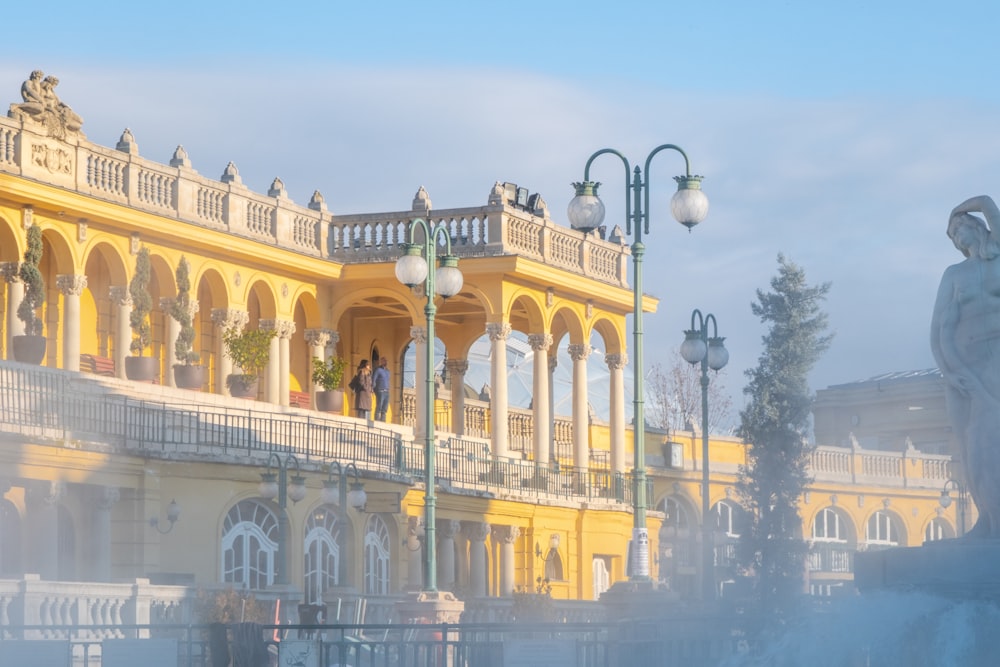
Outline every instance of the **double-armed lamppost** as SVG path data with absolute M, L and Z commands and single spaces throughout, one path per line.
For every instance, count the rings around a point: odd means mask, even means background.
M 434 324 L 436 309 L 434 301 L 435 293 L 445 298 L 458 294 L 463 285 L 463 276 L 457 265 L 459 259 L 451 254 L 451 241 L 447 226 L 441 222 L 432 226 L 425 220 L 418 218 L 412 221 L 409 230 L 409 243 L 404 245 L 404 254 L 396 261 L 395 274 L 400 282 L 412 288 L 423 283 L 426 302 L 425 308 L 426 328 L 424 431 L 425 439 L 424 454 L 425 498 L 424 523 L 426 555 L 424 590 L 431 592 L 437 592 L 436 575 L 435 514 L 436 506 L 435 484 L 434 363 Z M 444 246 L 445 253 L 437 258 L 438 243 Z M 416 242 L 417 229 L 423 232 L 422 242 Z
M 644 458 L 644 385 L 642 307 L 642 260 L 645 249 L 642 239 L 644 233 L 649 233 L 649 173 L 651 159 L 660 152 L 667 149 L 680 153 L 685 162 L 685 176 L 674 177 L 678 188 L 671 201 L 671 210 L 676 220 L 690 229 L 705 218 L 709 207 L 707 198 L 701 190 L 701 176 L 692 175 L 686 153 L 676 145 L 665 144 L 653 149 L 646 159 L 644 171 L 637 166 L 632 170 L 627 159 L 617 150 L 605 148 L 596 152 L 586 162 L 583 182 L 573 183 L 576 193 L 568 208 L 568 217 L 573 228 L 587 233 L 598 227 L 604 218 L 605 208 L 597 193 L 599 183 L 590 180 L 590 168 L 595 158 L 606 153 L 616 155 L 624 163 L 626 184 L 625 201 L 626 234 L 635 235 L 631 248 L 634 272 L 634 349 L 633 353 L 634 399 L 634 482 L 633 499 L 634 521 L 632 543 L 633 564 L 630 579 L 634 581 L 650 581 L 648 534 L 646 526 L 646 478 Z
M 261 474 L 261 481 L 258 488 L 259 495 L 268 500 L 276 499 L 279 506 L 277 564 L 277 585 L 289 585 L 287 566 L 287 538 L 289 530 L 289 521 L 286 509 L 289 498 L 294 504 L 304 499 L 306 495 L 305 477 L 300 474 L 299 460 L 290 453 L 283 459 L 276 453 L 270 453 L 267 471 Z M 289 486 L 287 478 L 288 467 L 294 463 L 295 471 Z M 272 463 L 277 469 L 278 473 L 272 472 Z
M 681 346 L 681 355 L 688 363 L 701 365 L 702 457 L 702 571 L 703 599 L 707 602 L 715 599 L 714 556 L 714 527 L 710 513 L 709 423 L 708 398 L 709 379 L 708 370 L 718 371 L 728 363 L 729 354 L 724 345 L 724 338 L 718 335 L 716 318 L 711 313 L 703 317 L 701 311 L 696 309 L 692 313 L 690 330 L 685 331 L 685 340 Z M 709 337 L 709 324 L 712 330 Z
M 952 490 L 956 491 L 958 496 L 957 513 L 958 537 L 964 536 L 966 531 L 966 515 L 968 504 L 968 493 L 964 484 L 957 480 L 953 479 L 948 479 L 943 486 L 939 502 L 940 506 L 945 510 L 952 504 L 952 498 L 950 494 Z

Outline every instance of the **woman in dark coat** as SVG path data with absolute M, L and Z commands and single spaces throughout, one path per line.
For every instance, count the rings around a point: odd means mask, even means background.
M 352 380 L 350 386 L 354 392 L 355 398 L 355 409 L 357 418 L 367 419 L 372 406 L 372 395 L 373 391 L 372 380 L 372 373 L 367 359 L 361 361 L 356 376 Z

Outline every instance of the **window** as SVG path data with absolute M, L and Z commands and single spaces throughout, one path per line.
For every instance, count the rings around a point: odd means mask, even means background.
M 930 542 L 945 539 L 949 536 L 950 532 L 949 527 L 946 521 L 940 518 L 934 518 L 927 526 L 925 530 L 925 542 Z
M 592 569 L 594 596 L 595 601 L 600 599 L 601 594 L 610 588 L 609 558 L 605 556 L 598 556 L 593 556 Z
M 278 521 L 274 513 L 264 504 L 255 500 L 244 500 L 235 505 L 228 513 L 223 525 L 221 576 L 223 582 L 236 584 L 252 589 L 260 590 L 274 583 L 276 572 L 276 558 L 278 547 Z
M 307 602 L 311 604 L 321 604 L 326 591 L 343 583 L 343 562 L 341 546 L 345 537 L 337 515 L 336 509 L 330 506 L 321 506 L 312 513 L 306 524 L 306 534 L 304 543 L 305 573 L 304 588 Z
M 386 595 L 389 593 L 391 553 L 390 550 L 390 537 L 388 527 L 382 518 L 377 515 L 370 515 L 367 521 L 364 542 L 364 594 Z
M 824 508 L 814 519 L 812 530 L 812 538 L 817 541 L 826 541 L 843 542 L 847 540 L 842 534 L 842 530 L 840 518 L 836 511 L 831 508 Z
M 878 510 L 869 519 L 866 525 L 866 540 L 869 546 L 881 547 L 898 545 L 899 541 L 897 531 L 891 516 L 888 512 Z
M 717 521 L 716 528 L 732 538 L 738 538 L 741 532 L 740 519 L 740 509 L 727 501 L 723 500 L 718 502 L 716 506 Z

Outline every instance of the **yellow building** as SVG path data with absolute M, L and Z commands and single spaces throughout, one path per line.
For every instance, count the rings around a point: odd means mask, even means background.
M 625 416 L 626 319 L 634 305 L 626 274 L 630 252 L 626 244 L 573 230 L 552 220 L 543 199 L 511 184 L 496 183 L 483 206 L 434 210 L 422 187 L 407 210 L 356 215 L 331 214 L 318 191 L 304 208 L 290 200 L 278 178 L 264 195 L 248 189 L 231 162 L 218 180 L 198 174 L 180 146 L 166 165 L 144 158 L 128 129 L 113 150 L 87 141 L 73 111 L 56 99 L 43 105 L 13 104 L 9 118 L 0 118 L 0 264 L 7 284 L 0 297 L 0 438 L 0 609 L 24 608 L 22 622 L 67 623 L 66 607 L 41 601 L 94 599 L 154 621 L 187 613 L 195 589 L 228 585 L 292 599 L 349 606 L 355 619 L 382 620 L 401 593 L 421 589 L 425 547 L 422 418 L 428 400 L 433 400 L 437 435 L 437 584 L 465 601 L 467 619 L 508 618 L 512 594 L 548 579 L 556 600 L 591 601 L 625 577 L 627 546 L 632 533 L 631 428 Z M 945 456 L 820 447 L 812 456 L 816 481 L 803 500 L 804 535 L 813 539 L 812 581 L 818 594 L 849 580 L 852 552 L 956 533 L 937 500 L 949 466 Z M 648 432 L 653 573 L 683 597 L 699 590 L 700 436 Z M 426 377 L 424 295 L 396 280 L 395 266 L 415 217 L 443 226 L 465 281 L 459 294 L 437 303 L 436 336 L 445 360 L 436 397 L 405 376 Z M 349 401 L 338 415 L 313 410 L 312 359 L 343 358 L 352 370 L 363 360 L 387 359 L 392 379 L 387 423 L 356 418 Z M 717 582 L 733 579 L 732 546 L 742 521 L 732 490 L 745 450 L 737 440 L 712 437 L 710 495 Z M 40 365 L 15 362 L 13 352 L 27 331 L 17 312 L 27 290 L 19 274 L 31 225 L 41 228 L 45 300 L 39 309 L 46 346 Z M 151 383 L 126 378 L 136 258 L 144 247 L 151 257 L 152 339 L 142 352 L 158 366 Z M 167 314 L 177 294 L 176 270 L 182 257 L 190 263 L 195 345 L 207 374 L 197 390 L 177 388 L 173 373 L 180 325 Z M 255 401 L 230 397 L 225 380 L 235 370 L 222 340 L 226 332 L 240 329 L 274 331 Z M 508 347 L 515 338 L 531 348 L 531 407 L 510 405 Z M 568 414 L 553 414 L 552 368 L 560 350 L 573 372 Z M 471 391 L 465 379 L 474 346 L 488 350 L 489 392 Z M 364 482 L 365 507 L 343 506 L 345 484 Z M 609 400 L 607 420 L 596 418 L 588 408 L 593 390 Z M 607 381 L 595 391 L 588 377 L 597 348 Z M 263 474 L 282 482 L 276 498 L 261 483 Z M 654 312 L 657 299 L 645 297 L 645 310 Z

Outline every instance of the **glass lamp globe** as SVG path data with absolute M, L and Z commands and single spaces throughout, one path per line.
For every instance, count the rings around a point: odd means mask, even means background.
M 421 249 L 418 245 L 407 245 L 405 249 L 405 254 L 397 259 L 395 267 L 395 274 L 399 282 L 410 287 L 415 286 L 424 282 L 427 276 L 428 270 L 428 266 Z
M 335 505 L 339 503 L 339 493 L 338 482 L 331 480 L 323 480 L 323 488 L 321 491 L 321 499 L 324 504 Z
M 305 484 L 305 477 L 298 475 L 292 477 L 291 482 L 287 490 L 288 497 L 294 504 L 302 500 L 306 497 L 307 491 Z
M 167 519 L 171 524 L 177 521 L 180 515 L 181 511 L 180 505 L 175 501 L 177 500 L 172 500 L 169 504 L 167 510 Z
M 440 265 L 437 270 L 436 275 L 435 290 L 437 294 L 445 298 L 453 296 L 460 291 L 464 283 L 464 279 L 461 271 L 457 268 L 458 258 L 454 256 L 448 255 L 440 257 Z
M 709 210 L 708 198 L 701 189 L 701 176 L 679 176 L 674 178 L 678 185 L 678 189 L 671 199 L 671 211 L 676 220 L 690 229 L 706 218 Z
M 687 363 L 695 364 L 700 363 L 705 357 L 707 349 L 704 341 L 701 337 L 701 332 L 697 330 L 689 330 L 685 332 L 685 340 L 682 344 L 680 350 L 681 355 Z
M 708 344 L 708 366 L 713 370 L 717 371 L 725 367 L 729 359 L 729 352 L 724 346 L 724 337 L 714 337 L 709 339 Z
M 361 509 L 365 507 L 367 500 L 367 495 L 363 488 L 363 484 L 359 482 L 355 482 L 351 486 L 347 499 L 349 505 L 356 509 Z
M 947 509 L 952 503 L 952 499 L 948 490 L 943 490 L 939 499 L 939 503 L 941 507 Z
M 597 194 L 597 189 L 600 183 L 588 181 L 573 184 L 577 193 L 568 205 L 567 216 L 573 229 L 585 232 L 589 232 L 596 228 L 603 222 L 605 215 L 605 206 Z
M 277 477 L 275 473 L 261 473 L 261 481 L 258 487 L 258 492 L 261 497 L 268 500 L 272 500 L 277 497 L 279 489 L 278 488 Z

